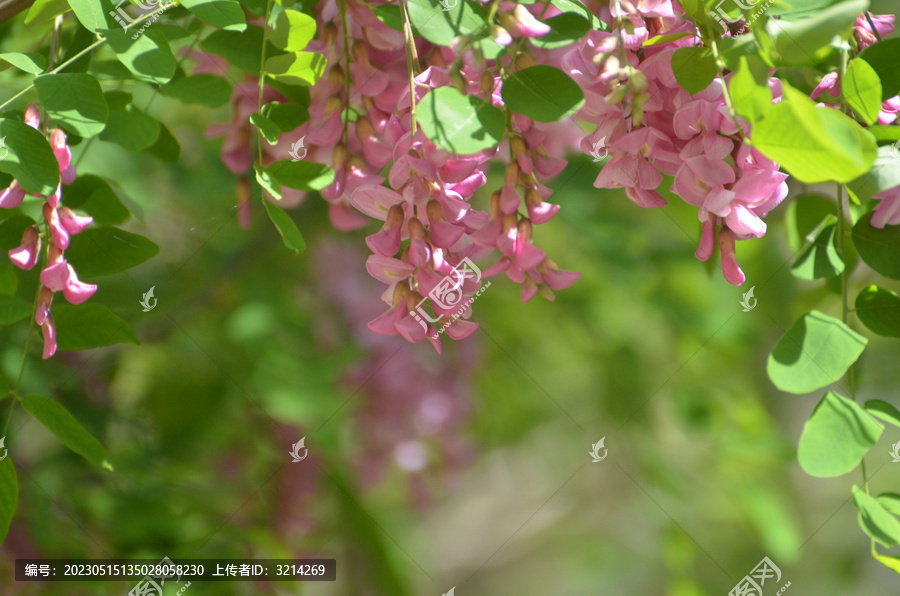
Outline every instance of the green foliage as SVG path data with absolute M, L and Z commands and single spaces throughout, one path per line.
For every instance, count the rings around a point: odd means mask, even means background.
M 0 53 L 0 59 L 14 66 L 19 69 L 29 73 L 37 75 L 46 70 L 47 66 L 47 60 L 42 54 L 36 53 Z
M 105 180 L 95 175 L 86 174 L 78 176 L 74 183 L 63 187 L 63 204 L 73 209 L 79 209 L 94 218 L 94 223 L 100 226 L 111 226 L 121 224 L 129 218 L 130 212 L 121 202 L 115 192 Z
M 864 350 L 868 340 L 851 329 L 839 320 L 814 310 L 802 316 L 778 342 L 768 359 L 767 372 L 774 385 L 783 391 L 798 394 L 805 394 L 839 381 Z
M 791 268 L 792 273 L 800 278 L 809 280 L 834 277 L 839 275 L 843 272 L 845 265 L 837 248 L 836 227 L 837 217 L 829 214 L 816 228 L 808 234 L 813 237 L 812 243 L 807 240 L 806 247 L 798 256 Z
M 859 511 L 859 526 L 874 540 L 888 548 L 900 543 L 900 520 L 885 509 L 880 501 L 854 485 L 853 501 L 854 507 Z
M 62 405 L 50 398 L 37 395 L 28 395 L 22 398 L 23 408 L 55 435 L 67 448 L 83 457 L 95 466 L 102 467 L 112 470 L 112 466 L 108 463 L 105 450 L 98 440 L 91 435 Z
M 106 126 L 99 136 L 101 140 L 113 142 L 132 152 L 137 152 L 147 149 L 155 143 L 160 133 L 160 124 L 156 119 L 128 103 L 128 104 L 111 108 L 108 117 Z
M 870 285 L 859 293 L 855 301 L 856 313 L 859 318 L 870 330 L 879 335 L 900 338 L 900 297 L 895 293 L 883 288 L 874 285 Z
M 580 87 L 566 74 L 557 68 L 546 65 L 538 65 L 516 71 L 505 78 L 502 83 L 501 95 L 507 109 L 523 114 L 536 121 L 549 122 L 560 120 L 577 112 L 584 105 L 584 95 Z
M 176 68 L 176 62 L 168 41 L 162 31 L 154 29 L 147 30 L 135 40 L 131 31 L 119 28 L 104 31 L 109 47 L 114 50 L 119 61 L 139 80 L 160 85 L 167 83 L 174 76 Z
M 774 49 L 779 59 L 779 64 L 787 66 L 809 65 L 817 63 L 833 51 L 832 42 L 835 36 L 846 37 L 859 14 L 868 7 L 868 0 L 847 0 L 815 12 L 808 18 L 789 21 L 769 20 L 768 30 L 774 41 Z
M 0 296 L 0 326 L 7 326 L 29 317 L 33 313 L 32 305 L 20 298 L 8 296 Z M 0 395 L 5 393 L 0 386 Z
M 268 37 L 276 47 L 289 52 L 303 50 L 314 37 L 316 32 L 316 23 L 312 17 L 296 10 L 284 10 L 278 14 L 272 33 Z
M 312 162 L 303 161 L 282 160 L 271 163 L 266 170 L 280 185 L 297 190 L 321 190 L 334 181 L 334 171 L 328 166 Z
M 498 145 L 503 139 L 506 128 L 503 112 L 477 97 L 463 95 L 453 87 L 442 87 L 430 91 L 423 97 L 417 106 L 416 119 L 428 138 L 439 148 L 462 155 L 475 153 Z
M 893 157 L 891 146 L 882 146 L 877 149 L 877 157 L 870 170 L 848 183 L 848 189 L 863 202 L 869 200 L 877 194 L 900 185 L 900 160 Z M 896 135 L 900 128 L 899 126 L 887 127 L 894 130 L 891 136 Z M 890 138 L 885 132 L 879 131 L 882 137 Z
M 797 455 L 801 466 L 808 474 L 818 477 L 831 477 L 843 475 L 855 469 L 865 455 L 877 441 L 884 429 L 869 413 L 853 401 L 829 391 L 819 403 L 806 423 L 800 439 Z
M 108 107 L 99 83 L 92 75 L 78 73 L 70 74 L 60 73 L 40 76 L 34 80 L 34 85 L 44 110 L 65 130 L 86 138 L 99 134 L 104 128 L 108 115 Z
M 873 269 L 884 276 L 894 279 L 900 279 L 900 261 L 897 257 L 900 252 L 900 226 L 886 226 L 882 229 L 875 228 L 871 224 L 872 213 L 869 213 L 862 217 L 853 228 L 852 235 L 853 241 L 861 259 Z
M 93 32 L 114 27 L 118 27 L 113 18 L 108 15 L 113 11 L 112 3 L 108 0 L 67 0 L 70 6 L 81 23 L 87 30 Z
M 240 3 L 236 0 L 181 0 L 181 4 L 202 21 L 216 28 L 231 31 L 245 31 L 247 26 Z
M 217 30 L 203 39 L 200 45 L 202 49 L 222 57 L 232 64 L 243 70 L 255 73 L 260 73 L 261 57 L 261 51 L 264 33 L 262 28 L 254 25 L 248 25 L 247 29 L 241 32 Z
M 545 24 L 552 28 L 550 32 L 538 38 L 529 38 L 530 43 L 537 47 L 545 49 L 553 49 L 566 46 L 578 42 L 591 28 L 591 23 L 584 17 L 571 11 L 563 13 L 546 19 Z
M 273 121 L 259 113 L 252 113 L 249 118 L 250 122 L 260 131 L 270 145 L 276 144 L 282 131 Z
M 314 85 L 323 74 L 326 66 L 326 60 L 324 56 L 318 53 L 298 51 L 267 58 L 265 64 L 265 71 L 267 75 L 276 80 L 289 84 L 308 86 Z
M 408 0 L 408 15 L 414 33 L 435 44 L 448 45 L 459 35 L 469 35 L 478 40 L 473 45 L 488 59 L 495 59 L 505 50 L 488 37 L 484 9 L 471 2 L 460 0 L 451 6 L 447 3 L 449 10 L 443 10 L 439 0 Z
M 895 426 L 900 427 L 900 411 L 890 404 L 882 400 L 870 400 L 865 403 L 866 410 L 874 416 L 879 418 Z
M 877 122 L 882 100 L 882 87 L 877 73 L 867 62 L 861 59 L 854 59 L 849 62 L 845 76 L 842 82 L 841 91 L 843 98 L 861 120 L 869 125 Z
M 12 457 L 7 456 L 4 460 L 0 461 L 0 543 L 6 538 L 9 528 L 11 522 L 16 510 L 18 499 L 18 482 L 15 467 L 12 461 Z
M 0 120 L 0 138 L 4 138 L 8 153 L 6 157 L 0 161 L 0 170 L 13 176 L 26 191 L 45 195 L 53 193 L 59 183 L 59 169 L 50 145 L 42 134 L 21 121 L 4 118 Z
M 125 270 L 144 262 L 157 254 L 159 250 L 158 246 L 142 236 L 112 227 L 98 227 L 85 230 L 79 234 L 72 236 L 66 254 L 69 261 L 74 265 L 81 276 L 87 278 L 114 274 Z
M 94 301 L 76 306 L 65 304 L 53 304 L 53 315 L 56 323 L 59 349 L 71 351 L 102 347 L 122 343 L 139 343 L 135 332 L 127 322 L 106 307 Z
M 900 71 L 897 67 L 897 57 L 900 53 L 900 38 L 893 37 L 872 45 L 861 52 L 858 58 L 870 64 L 879 77 L 882 88 L 881 101 L 889 99 L 894 96 L 900 94 Z
M 67 0 L 36 0 L 27 12 L 24 20 L 25 24 L 30 26 L 40 24 L 53 19 L 57 16 L 69 11 L 70 7 Z
M 263 199 L 263 203 L 270 219 L 278 230 L 287 248 L 292 250 L 298 255 L 302 253 L 306 250 L 306 244 L 300 231 L 290 215 L 283 210 L 267 201 Z
M 768 69 L 758 57 L 752 55 L 739 57 L 739 65 L 729 81 L 729 88 L 733 104 L 737 113 L 752 123 L 756 121 L 765 115 L 772 103 L 772 94 L 768 84 Z
M 159 88 L 159 92 L 163 95 L 175 98 L 187 104 L 198 104 L 210 107 L 218 107 L 229 102 L 233 92 L 231 85 L 225 78 L 212 74 L 203 73 L 174 78 L 168 83 Z
M 673 52 L 671 64 L 672 70 L 680 86 L 691 94 L 696 94 L 708 87 L 718 73 L 718 66 L 711 50 L 707 48 L 691 47 L 684 47 Z

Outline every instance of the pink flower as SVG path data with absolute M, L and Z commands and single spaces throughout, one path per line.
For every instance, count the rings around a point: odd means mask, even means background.
M 60 177 L 63 184 L 70 185 L 75 179 L 77 174 L 75 167 L 71 165 L 71 151 L 66 144 L 66 135 L 61 129 L 55 129 L 51 132 L 50 139 L 50 143 L 59 166 Z
M 18 207 L 22 202 L 26 194 L 25 190 L 20 186 L 17 180 L 13 180 L 9 187 L 0 192 L 0 207 L 10 209 Z
M 879 15 L 875 15 L 867 11 L 858 17 L 853 29 L 853 33 L 860 50 L 864 49 L 876 42 L 880 38 L 882 39 L 894 31 L 894 27 L 895 15 L 889 14 Z M 869 17 L 876 28 L 874 32 L 869 22 Z
M 738 286 L 744 283 L 745 277 L 737 262 L 735 252 L 735 239 L 733 233 L 727 228 L 723 228 L 719 233 L 719 242 L 721 253 L 723 274 L 726 280 L 733 285 Z
M 22 244 L 17 248 L 9 251 L 9 258 L 16 266 L 24 270 L 29 270 L 33 268 L 37 262 L 41 245 L 40 236 L 38 230 L 34 225 L 26 229 L 23 235 Z
M 880 200 L 879 204 L 875 207 L 871 221 L 871 226 L 881 229 L 888 225 L 900 225 L 900 185 L 893 188 L 883 191 L 875 195 L 874 198 Z
M 56 331 L 55 322 L 51 314 L 47 314 L 46 317 L 41 325 L 44 344 L 42 356 L 44 360 L 48 359 L 54 355 L 57 349 Z
M 511 14 L 502 10 L 496 16 L 505 29 L 514 36 L 527 37 L 539 37 L 550 32 L 551 28 L 534 17 L 523 4 L 517 4 Z

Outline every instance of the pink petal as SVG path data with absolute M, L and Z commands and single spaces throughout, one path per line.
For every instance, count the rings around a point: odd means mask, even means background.
M 89 299 L 97 290 L 97 286 L 93 284 L 87 284 L 80 281 L 71 265 L 68 265 L 69 277 L 68 282 L 63 289 L 63 293 L 66 300 L 72 304 L 77 305 L 82 303 Z
M 43 354 L 42 356 L 45 360 L 51 357 L 56 353 L 57 347 L 55 322 L 51 314 L 47 316 L 42 325 L 42 332 L 44 341 Z

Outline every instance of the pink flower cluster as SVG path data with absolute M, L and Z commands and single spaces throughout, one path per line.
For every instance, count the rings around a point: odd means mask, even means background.
M 81 304 L 93 295 L 98 286 L 81 282 L 72 266 L 64 259 L 64 252 L 69 245 L 70 236 L 84 230 L 92 221 L 91 217 L 78 216 L 68 208 L 60 204 L 62 184 L 72 184 L 77 173 L 71 162 L 71 152 L 66 143 L 66 136 L 62 130 L 55 129 L 50 132 L 50 143 L 59 167 L 61 183 L 53 194 L 46 196 L 42 210 L 43 220 L 49 233 L 50 244 L 47 253 L 47 262 L 40 275 L 41 285 L 39 292 L 35 321 L 41 327 L 44 340 L 43 359 L 50 358 L 57 350 L 55 322 L 50 310 L 54 294 L 61 291 L 67 301 L 73 304 Z M 31 270 L 39 260 L 42 237 L 39 225 L 27 227 L 20 246 L 9 251 L 9 257 L 13 264 L 24 270 Z M 0 194 L 0 208 L 15 208 L 21 204 L 26 194 L 16 180 Z M 25 122 L 37 130 L 40 125 L 40 114 L 37 106 L 29 105 L 25 113 Z
M 562 60 L 567 72 L 583 87 L 587 102 L 578 116 L 598 126 L 581 144 L 584 152 L 597 154 L 601 147 L 612 156 L 593 184 L 599 188 L 623 188 L 628 198 L 640 206 L 650 208 L 665 205 L 667 201 L 658 191 L 666 175 L 674 177 L 670 191 L 698 209 L 698 217 L 702 225 L 701 243 L 695 254 L 700 261 L 712 258 L 718 240 L 724 277 L 735 286 L 746 281 L 735 257 L 735 240 L 762 237 L 766 231 L 765 216 L 787 196 L 786 174 L 779 172 L 779 165 L 752 148 L 746 141 L 751 125 L 731 115 L 726 105 L 721 80 L 715 79 L 704 91 L 691 95 L 680 87 L 670 65 L 675 50 L 694 44 L 691 37 L 645 47 L 641 46 L 650 36 L 689 32 L 693 26 L 667 1 L 632 5 L 623 1 L 620 18 L 610 15 L 611 32 L 592 31 Z M 777 79 L 769 81 L 776 102 L 782 94 Z

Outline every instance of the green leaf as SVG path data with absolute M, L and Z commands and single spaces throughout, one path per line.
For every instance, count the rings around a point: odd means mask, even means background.
M 263 29 L 254 25 L 249 25 L 245 31 L 241 33 L 237 32 L 217 30 L 205 38 L 200 44 L 202 49 L 222 57 L 243 70 L 258 74 L 260 70 L 260 62 L 263 39 Z
M 138 344 L 139 342 L 133 329 L 127 322 L 102 305 L 91 302 L 76 306 L 64 304 L 53 305 L 53 314 L 56 324 L 59 350 L 74 351 L 107 346 L 119 343 L 127 343 Z
M 334 182 L 334 172 L 329 166 L 312 162 L 303 161 L 281 160 L 273 163 L 267 168 L 267 172 L 276 179 L 280 185 L 297 190 L 314 190 L 319 191 Z
M 882 400 L 870 400 L 865 403 L 866 410 L 873 415 L 895 426 L 900 427 L 900 412 L 892 405 Z
M 274 29 L 270 34 L 271 41 L 278 48 L 291 52 L 303 50 L 314 37 L 316 32 L 316 22 L 312 17 L 297 10 L 284 10 L 277 15 Z
M 860 53 L 859 58 L 868 63 L 875 71 L 879 77 L 882 88 L 881 100 L 884 101 L 900 93 L 900 69 L 897 69 L 897 57 L 900 53 L 900 38 L 890 38 L 871 45 Z
M 41 133 L 17 119 L 0 119 L 0 139 L 3 139 L 8 152 L 4 159 L 0 159 L 0 170 L 13 176 L 26 191 L 42 195 L 51 195 L 59 184 L 59 167 L 48 141 Z
M 91 75 L 80 73 L 69 74 L 61 73 L 38 76 L 33 82 L 43 108 L 62 128 L 85 138 L 91 137 L 103 131 L 108 115 L 108 108 L 99 82 Z
M 0 461 L 0 544 L 4 541 L 8 533 L 9 527 L 16 510 L 18 497 L 18 483 L 15 468 L 12 462 L 12 458 L 7 456 L 4 460 Z
M 211 107 L 218 107 L 229 102 L 233 92 L 231 84 L 222 77 L 211 74 L 202 73 L 173 79 L 167 84 L 160 87 L 159 91 L 162 95 L 175 98 L 186 104 L 199 104 Z
M 36 75 L 42 73 L 47 67 L 47 61 L 45 57 L 38 53 L 0 53 L 0 59 L 10 64 L 23 71 Z
M 258 163 L 254 163 L 253 166 L 257 181 L 263 189 L 264 189 L 276 200 L 281 200 L 282 196 L 281 186 L 275 178 L 262 166 Z
M 848 182 L 868 172 L 875 160 L 877 148 L 873 137 L 849 117 L 831 108 L 819 107 L 805 95 L 784 82 L 785 100 L 770 107 L 762 120 L 755 125 L 751 134 L 753 145 L 768 157 L 780 163 L 785 170 L 802 182 L 813 183 L 830 181 Z
M 832 392 L 828 392 L 818 404 L 804 427 L 798 447 L 798 459 L 802 468 L 809 474 L 816 477 L 835 477 L 848 473 L 857 467 L 865 455 L 882 434 L 884 427 L 855 402 Z
M 177 163 L 180 155 L 180 146 L 178 142 L 166 126 L 160 122 L 160 133 L 158 139 L 152 146 L 148 147 L 145 151 L 153 155 L 165 163 Z
M 145 237 L 112 227 L 91 228 L 71 237 L 69 247 L 66 252 L 66 258 L 76 269 L 80 277 L 87 278 L 114 274 L 136 266 L 155 256 L 160 248 Z
M 109 47 L 115 52 L 119 61 L 139 80 L 155 84 L 163 84 L 167 82 L 174 76 L 176 68 L 176 60 L 170 48 L 169 42 L 161 31 L 150 29 L 134 40 L 132 32 L 121 29 L 112 29 L 103 32 L 107 39 Z
M 672 71 L 681 87 L 692 95 L 704 90 L 712 83 L 718 73 L 718 65 L 710 49 L 697 47 L 685 47 L 677 50 L 672 54 L 671 65 Z
M 107 14 L 114 8 L 109 0 L 67 0 L 81 24 L 89 31 L 94 32 L 100 29 L 107 29 L 115 24 L 114 19 Z
M 92 435 L 59 403 L 47 397 L 36 395 L 27 395 L 22 400 L 23 408 L 55 435 L 67 448 L 83 457 L 95 466 L 113 469 L 107 460 L 105 450 L 98 440 Z
M 834 277 L 840 275 L 844 270 L 845 266 L 843 260 L 837 250 L 836 225 L 837 218 L 833 215 L 828 215 L 814 231 L 809 234 L 814 237 L 809 245 L 797 258 L 791 268 L 792 274 L 799 278 L 810 280 Z
M 763 117 L 771 106 L 773 98 L 768 83 L 768 68 L 757 56 L 740 56 L 739 65 L 729 82 L 729 88 L 734 106 L 737 113 L 752 123 Z
M 874 124 L 878 119 L 882 101 L 882 88 L 878 75 L 872 67 L 866 62 L 857 58 L 850 61 L 847 68 L 845 76 L 842 82 L 841 92 L 844 99 L 858 117 L 868 125 Z
M 785 216 L 789 245 L 793 251 L 798 251 L 806 244 L 811 244 L 815 239 L 819 231 L 824 226 L 823 222 L 830 216 L 836 216 L 837 208 L 834 199 L 825 195 L 811 193 L 798 196 L 789 202 Z
M 857 295 L 855 304 L 857 317 L 873 332 L 882 336 L 900 338 L 900 296 L 888 290 L 871 284 Z
M 249 118 L 250 122 L 260 131 L 270 145 L 274 145 L 278 142 L 278 138 L 281 133 L 280 129 L 273 121 L 258 113 L 252 113 Z
M 266 200 L 262 200 L 270 219 L 282 236 L 285 246 L 299 255 L 306 250 L 306 245 L 301 233 L 293 220 L 285 211 Z
M 129 210 L 123 205 L 114 191 L 105 180 L 95 175 L 88 174 L 79 176 L 72 185 L 63 186 L 62 203 L 68 207 L 81 210 L 94 218 L 94 223 L 100 226 L 107 226 L 121 224 L 129 218 L 130 214 Z
M 486 11 L 472 2 L 459 0 L 450 6 L 451 2 L 446 3 L 450 10 L 445 10 L 438 0 L 408 0 L 408 13 L 410 22 L 415 34 L 437 45 L 449 46 L 454 39 L 461 35 L 470 35 L 479 40 L 472 44 L 488 59 L 495 59 L 505 50 L 487 36 Z
M 882 229 L 875 228 L 871 224 L 872 213 L 869 213 L 862 217 L 853 228 L 852 234 L 853 242 L 862 260 L 877 272 L 892 279 L 900 279 L 900 260 L 897 256 L 900 252 L 900 226 L 886 226 Z
M 560 14 L 545 20 L 545 24 L 551 28 L 550 32 L 538 38 L 528 38 L 534 46 L 545 49 L 553 49 L 566 46 L 581 40 L 591 29 L 589 21 L 580 15 L 571 12 Z
M 551 4 L 561 11 L 561 13 L 570 13 L 578 15 L 588 20 L 589 24 L 592 29 L 601 29 L 607 31 L 609 30 L 608 26 L 597 18 L 589 8 L 584 3 L 579 0 L 551 0 Z
M 69 11 L 70 7 L 67 0 L 37 0 L 29 9 L 25 17 L 25 24 L 29 26 L 43 23 L 53 19 L 57 16 L 65 13 Z
M 848 183 L 848 188 L 862 201 L 870 201 L 876 194 L 900 185 L 900 159 L 894 157 L 896 151 L 900 151 L 900 147 L 893 149 L 890 145 L 878 147 L 876 160 L 869 171 Z M 890 127 L 899 129 L 900 127 Z
M 862 353 L 867 343 L 867 339 L 854 331 L 839 320 L 814 310 L 803 315 L 779 341 L 768 358 L 767 369 L 768 375 L 774 385 L 783 391 L 798 394 L 805 394 L 839 381 Z
M 136 108 L 131 103 L 119 108 L 110 110 L 106 126 L 99 136 L 101 140 L 116 143 L 131 152 L 139 152 L 153 145 L 159 137 L 160 129 L 160 123 L 154 118 Z
M 0 296 L 14 296 L 18 289 L 18 281 L 17 268 L 9 262 L 0 264 Z
M 855 508 L 859 511 L 859 523 L 864 532 L 877 542 L 887 547 L 892 547 L 900 542 L 900 520 L 886 510 L 879 501 L 854 485 L 853 503 Z
M 500 110 L 474 96 L 464 96 L 452 85 L 430 90 L 417 105 L 416 118 L 426 135 L 438 148 L 462 155 L 472 154 L 486 149 L 495 147 L 502 141 L 506 128 L 504 116 Z
M 867 128 L 867 129 L 876 139 L 880 143 L 886 142 L 892 144 L 900 140 L 900 126 L 890 125 L 875 125 Z
M 665 43 L 693 35 L 693 33 L 685 31 L 683 32 L 661 35 L 657 35 L 643 42 L 642 46 L 646 47 Z
M 181 0 L 181 4 L 203 22 L 217 28 L 232 31 L 244 31 L 248 27 L 240 3 L 235 0 Z
M 544 65 L 537 65 L 512 73 L 503 80 L 501 93 L 504 103 L 508 109 L 540 122 L 551 122 L 559 120 L 577 112 L 584 103 L 584 95 L 580 87 L 566 74 L 555 67 Z
M 835 36 L 846 37 L 858 16 L 868 7 L 868 0 L 848 0 L 817 11 L 811 17 L 792 21 L 768 20 L 767 27 L 774 41 L 774 48 L 779 58 L 779 64 L 789 66 L 811 65 L 820 61 L 833 51 L 831 44 Z
M 0 326 L 10 325 L 24 319 L 28 318 L 33 312 L 33 306 L 20 298 L 8 296 L 0 296 Z
M 286 83 L 310 86 L 315 84 L 323 74 L 326 67 L 326 59 L 324 55 L 310 52 L 294 52 L 267 58 L 265 64 L 265 72 L 272 78 Z
M 402 18 L 399 5 L 379 5 L 374 8 L 374 12 L 378 19 L 392 29 L 399 31 L 403 31 Z
M 0 399 L 5 399 L 11 395 L 11 389 L 8 383 L 1 373 L 0 375 Z
M 893 493 L 882 493 L 875 498 L 885 510 L 895 515 L 900 514 L 900 495 Z
M 309 113 L 306 107 L 292 103 L 271 102 L 263 106 L 262 115 L 269 119 L 279 128 L 281 132 L 289 132 L 294 130 L 309 119 Z

